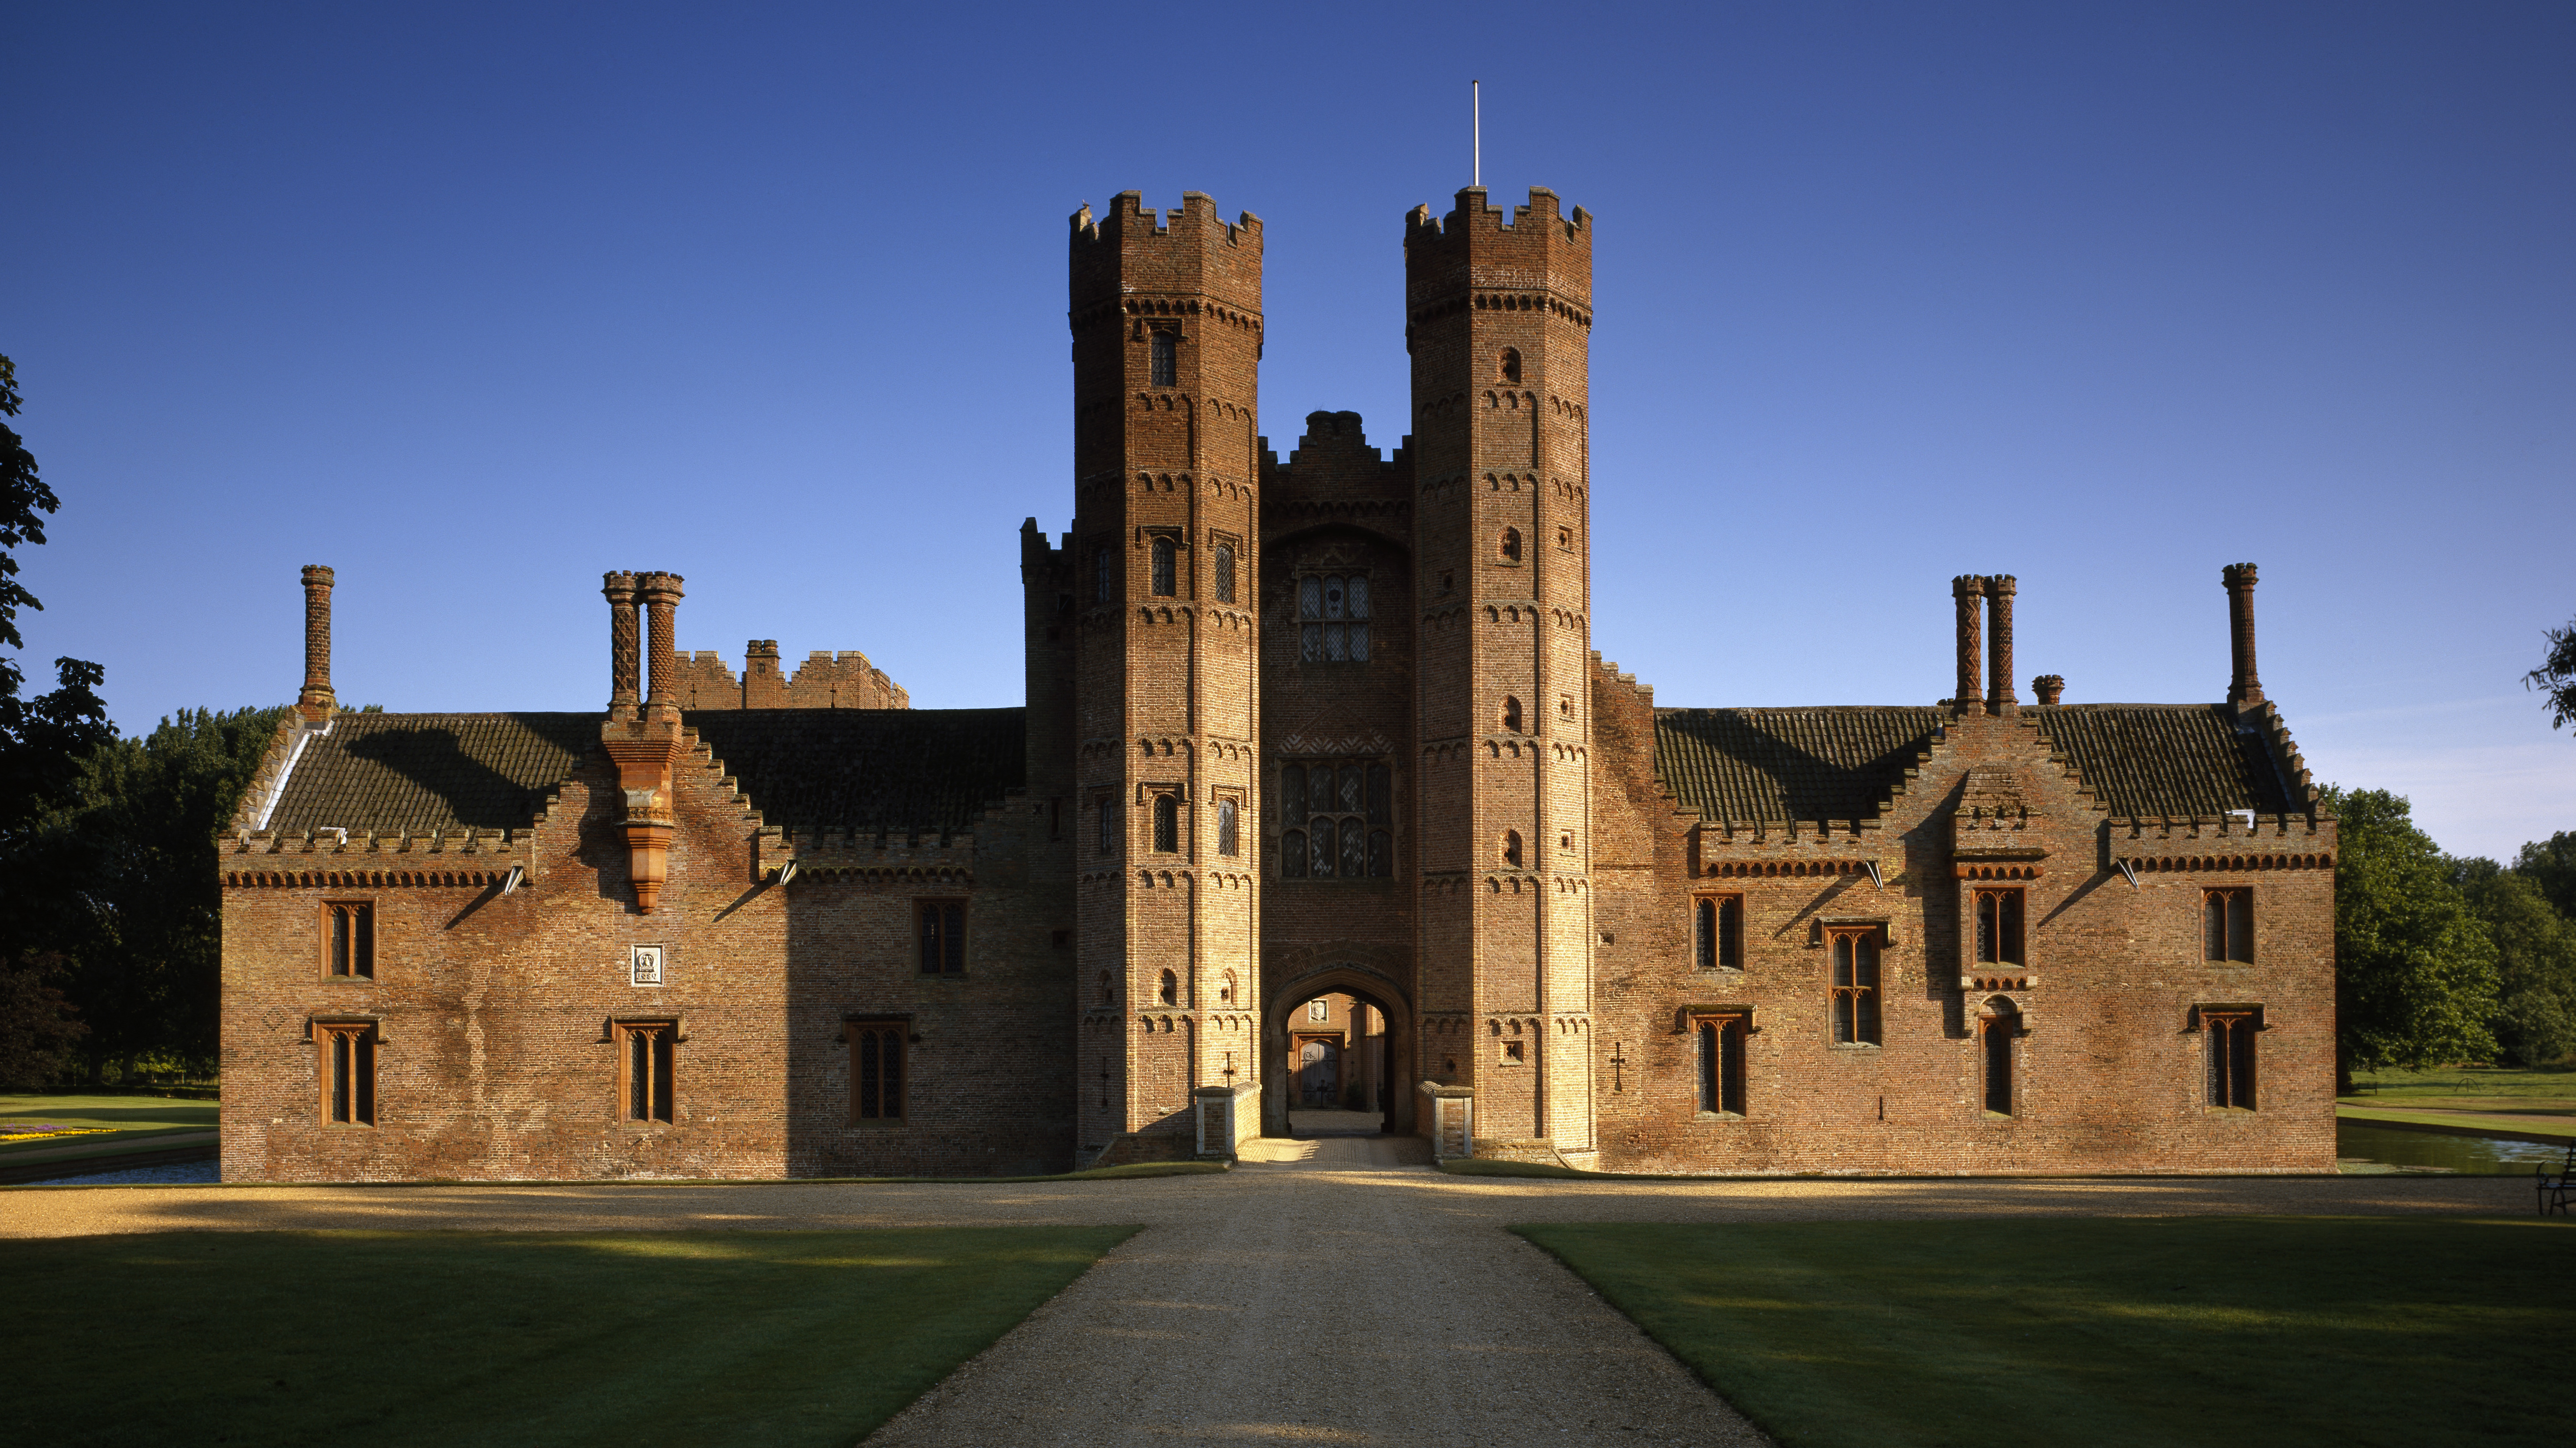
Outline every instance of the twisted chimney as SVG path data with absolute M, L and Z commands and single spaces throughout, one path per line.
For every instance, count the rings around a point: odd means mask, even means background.
M 648 572 L 637 575 L 637 588 L 650 622 L 649 656 L 650 662 L 650 690 L 646 703 L 652 710 L 678 710 L 678 669 L 674 634 L 676 606 L 683 596 L 681 576 L 662 572 Z
M 2018 701 L 2012 681 L 2013 661 L 2012 601 L 2017 590 L 2016 578 L 2010 575 L 1994 575 L 1985 580 L 1990 616 L 1989 690 L 1987 704 L 1989 713 L 2003 715 L 2018 711 Z
M 1981 622 L 1980 611 L 1986 580 L 1979 575 L 1954 576 L 1953 591 L 1956 608 L 1957 688 L 1953 704 L 1961 714 L 1974 710 L 1980 703 L 1980 676 L 1982 671 Z
M 308 565 L 302 569 L 302 581 L 305 592 L 305 678 L 297 703 L 298 712 L 307 722 L 318 723 L 331 719 L 336 711 L 336 700 L 331 681 L 331 596 L 334 585 L 334 571 L 328 566 Z
M 636 579 L 631 572 L 614 571 L 604 574 L 603 593 L 610 607 L 610 630 L 612 689 L 609 712 L 612 719 L 632 720 L 640 704 L 638 620 L 636 612 Z
M 2249 562 L 2226 566 L 2221 573 L 2229 596 L 2232 675 L 2227 703 L 2240 709 L 2266 701 L 2257 673 L 2253 597 L 2257 579 L 2257 565 Z

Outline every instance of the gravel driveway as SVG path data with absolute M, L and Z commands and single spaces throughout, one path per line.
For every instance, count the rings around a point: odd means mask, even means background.
M 176 1230 L 473 1228 L 510 1230 L 803 1229 L 1022 1223 L 1143 1223 L 1147 1228 L 869 1440 L 874 1445 L 1164 1444 L 1761 1444 L 1761 1436 L 1568 1272 L 1500 1227 L 1530 1221 L 1692 1221 L 2055 1215 L 2527 1213 L 2529 1184 L 2517 1178 L 2334 1178 L 1613 1182 L 1454 1177 L 1403 1161 L 1416 1142 L 1344 1138 L 1259 1145 L 1266 1160 L 1217 1176 L 1002 1185 L 568 1184 L 524 1186 L 117 1188 L 0 1191 L 0 1237 Z

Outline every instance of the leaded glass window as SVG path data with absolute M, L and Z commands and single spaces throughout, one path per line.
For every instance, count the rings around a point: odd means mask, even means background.
M 1312 760 L 1283 763 L 1278 788 L 1281 812 L 1281 873 L 1284 878 L 1341 879 L 1390 878 L 1394 872 L 1392 829 L 1392 778 L 1389 766 L 1372 760 Z
M 1878 932 L 1874 929 L 1831 932 L 1829 940 L 1833 975 L 1831 990 L 1834 1041 L 1838 1044 L 1879 1044 L 1881 1037 L 1880 1014 L 1880 952 Z
M 1310 663 L 1367 662 L 1370 656 L 1369 621 L 1371 614 L 1369 583 L 1365 574 L 1308 575 L 1298 579 L 1298 620 L 1301 662 Z

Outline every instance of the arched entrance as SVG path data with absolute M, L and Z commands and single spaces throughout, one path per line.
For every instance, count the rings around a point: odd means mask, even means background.
M 1391 981 L 1363 967 L 1343 965 L 1313 971 L 1272 987 L 1262 1026 L 1263 1134 L 1274 1138 L 1298 1135 L 1291 1113 L 1336 1132 L 1368 1129 L 1361 1119 L 1371 1115 L 1385 1134 L 1408 1135 L 1414 1131 L 1414 1035 L 1410 1003 Z

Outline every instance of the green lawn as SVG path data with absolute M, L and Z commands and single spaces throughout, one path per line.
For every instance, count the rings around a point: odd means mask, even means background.
M 2394 1071 L 2355 1074 L 2355 1092 L 2338 1098 L 2342 1103 L 2365 1106 L 2543 1114 L 2576 1114 L 2576 1066 L 2533 1068 L 2453 1066 L 2420 1072 Z
M 162 1134 L 215 1129 L 219 1120 L 217 1103 L 134 1096 L 32 1095 L 0 1095 L 0 1135 L 5 1135 L 13 1125 L 40 1122 L 108 1130 L 0 1142 L 0 1154 L 74 1146 L 93 1147 L 125 1143 Z
M 2564 1430 L 2568 1344 L 2576 1340 L 2576 1226 L 2564 1219 L 2380 1218 L 2007 1219 L 1732 1225 L 1544 1225 L 1513 1229 L 1560 1258 L 1784 1445 L 2154 1445 L 2205 1444 L 2428 1445 L 2549 1440 Z
M 1107 1227 L 587 1234 L 406 1232 L 202 1233 L 0 1241 L 0 1272 L 11 1305 L 0 1321 L 10 1439 L 33 1444 L 853 1444 L 1057 1292 L 1136 1228 Z

